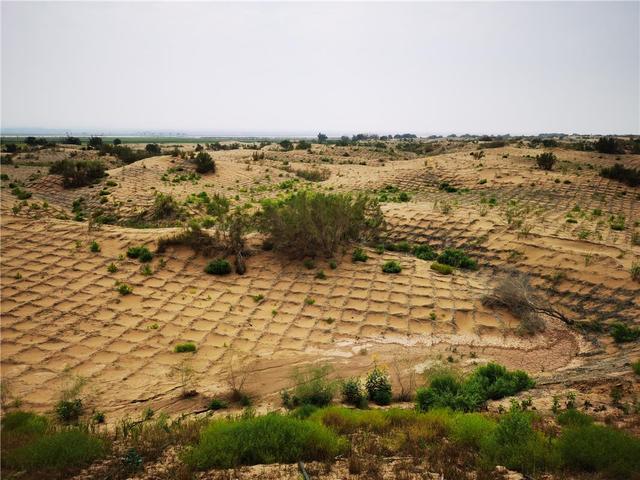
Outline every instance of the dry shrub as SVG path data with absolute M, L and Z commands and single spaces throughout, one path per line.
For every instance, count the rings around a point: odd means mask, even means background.
M 549 303 L 547 299 L 541 298 L 529 281 L 529 277 L 525 274 L 519 273 L 511 273 L 503 277 L 491 293 L 483 297 L 482 301 L 483 305 L 493 308 L 504 308 L 521 320 L 524 331 L 531 334 L 544 331 L 545 325 L 542 315 L 548 315 L 570 324 L 574 323 Z
M 202 255 L 208 257 L 212 256 L 223 250 L 223 246 L 219 238 L 201 229 L 200 225 L 196 222 L 192 222 L 177 234 L 167 237 L 159 238 L 157 246 L 157 253 L 164 253 L 169 246 L 177 246 L 181 245 L 190 247 L 194 252 Z

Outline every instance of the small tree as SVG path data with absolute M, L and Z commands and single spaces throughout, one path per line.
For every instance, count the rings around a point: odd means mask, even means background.
M 323 133 L 319 133 L 317 137 L 318 139 L 318 143 L 323 144 L 327 142 L 328 138 L 328 136 L 327 135 Z
M 154 143 L 150 143 L 152 144 L 147 144 L 145 148 L 146 152 L 150 155 L 159 155 L 163 152 L 161 152 L 161 148 L 158 144 Z
M 388 373 L 380 367 L 376 365 L 372 371 L 368 374 L 365 386 L 370 400 L 380 405 L 387 405 L 391 403 L 392 397 L 392 388 Z
M 557 159 L 555 155 L 551 152 L 545 152 L 536 156 L 536 161 L 539 168 L 544 170 L 551 171 Z
M 204 151 L 200 151 L 194 158 L 194 162 L 196 166 L 196 172 L 201 173 L 214 172 L 215 174 L 216 167 L 215 163 L 212 158 L 208 153 Z
M 118 138 L 117 138 L 113 140 L 113 145 L 121 145 L 122 143 L 122 141 Z
M 88 146 L 93 148 L 98 149 L 102 146 L 103 142 L 102 138 L 100 137 L 95 136 L 91 136 L 88 141 Z
M 293 149 L 293 145 L 291 141 L 287 139 L 285 139 L 279 143 L 280 147 L 285 151 L 289 151 Z
M 612 137 L 600 137 L 595 144 L 595 148 L 599 153 L 612 154 L 619 153 L 619 146 L 616 138 Z

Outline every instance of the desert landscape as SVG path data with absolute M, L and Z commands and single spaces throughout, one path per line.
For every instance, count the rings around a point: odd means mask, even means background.
M 492 361 L 529 374 L 536 384 L 514 397 L 547 414 L 569 403 L 604 423 L 638 434 L 638 379 L 640 299 L 640 194 L 636 188 L 640 158 L 634 138 L 373 138 L 363 135 L 338 139 L 236 141 L 128 144 L 92 137 L 87 146 L 27 139 L 20 144 L 5 142 L 2 164 L 2 327 L 3 411 L 20 408 L 39 413 L 58 412 L 68 390 L 82 406 L 73 414 L 107 433 L 130 422 L 153 425 L 158 415 L 197 420 L 249 409 L 260 414 L 289 407 L 283 393 L 296 386 L 294 371 L 328 383 L 366 377 L 375 367 L 384 371 L 399 404 L 411 409 L 415 389 L 428 385 L 429 372 L 444 368 L 467 373 Z M 333 252 L 306 254 L 307 238 L 297 252 L 273 245 L 274 232 L 259 224 L 270 201 L 286 201 L 303 193 L 328 197 L 365 195 L 382 215 L 374 238 L 337 242 Z M 485 300 L 508 278 L 526 279 L 527 294 L 549 309 L 528 317 L 515 305 L 496 305 Z M 232 246 L 233 215 L 243 215 L 240 248 Z M 76 173 L 89 164 L 101 165 L 97 178 L 80 178 Z M 629 180 L 606 178 L 607 170 L 623 164 Z M 472 263 L 464 266 L 442 256 L 444 251 L 458 251 Z M 510 408 L 508 399 L 488 402 L 489 413 Z M 153 478 L 153 466 L 146 464 L 139 478 Z M 103 478 L 96 466 L 81 478 Z M 223 262 L 221 272 L 207 269 L 210 261 Z M 610 141 L 619 153 L 599 153 Z M 553 159 L 551 168 L 540 165 L 545 155 Z M 129 163 L 129 151 L 144 157 Z M 400 267 L 385 273 L 387 264 Z
M 640 2 L 430 1 L 235 1 L 127 0 L 91 2 L 0 0 L 0 478 L 17 480 L 640 480 Z

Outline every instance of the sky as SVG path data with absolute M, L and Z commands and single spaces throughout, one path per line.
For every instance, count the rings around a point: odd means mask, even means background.
M 534 134 L 547 132 L 640 134 L 640 2 L 386 3 L 323 3 L 85 2 L 1 2 L 1 129 L 58 129 L 71 132 L 157 131 L 220 134 L 292 134 L 415 133 L 420 135 L 457 133 Z

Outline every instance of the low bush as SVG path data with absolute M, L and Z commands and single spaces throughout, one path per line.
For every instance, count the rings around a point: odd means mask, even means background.
M 635 374 L 640 376 L 640 359 L 639 359 L 632 363 L 632 370 L 633 370 Z
M 93 184 L 106 175 L 104 164 L 98 160 L 80 160 L 65 159 L 56 161 L 51 165 L 49 170 L 50 174 L 59 175 L 63 177 L 63 186 L 66 188 L 75 188 Z
M 624 432 L 608 427 L 596 425 L 583 425 L 572 428 L 565 429 L 558 441 L 558 448 L 566 467 L 575 470 L 589 472 L 602 472 L 611 478 L 618 479 L 628 479 L 637 478 L 640 471 L 640 439 Z
M 232 272 L 231 266 L 229 262 L 225 259 L 221 258 L 210 262 L 207 264 L 204 270 L 207 273 L 213 275 L 226 275 Z
M 282 200 L 267 200 L 262 203 L 262 210 L 258 216 L 258 229 L 268 236 L 268 240 L 273 246 L 274 250 L 280 251 L 294 257 L 311 257 L 321 254 L 330 257 L 337 251 L 338 247 L 354 241 L 366 241 L 377 237 L 383 224 L 383 217 L 377 202 L 364 195 L 353 196 L 345 194 L 327 194 L 319 192 L 299 191 Z
M 373 370 L 367 375 L 365 386 L 367 393 L 368 399 L 379 405 L 387 405 L 391 403 L 392 397 L 392 385 L 388 373 L 383 369 L 381 367 L 375 366 Z
M 554 450 L 551 442 L 540 432 L 535 431 L 532 426 L 532 415 L 528 412 L 524 412 L 516 408 L 512 409 L 501 417 L 496 427 L 481 443 L 480 455 L 483 463 L 491 468 L 497 465 L 502 465 L 528 475 L 555 468 L 561 464 L 558 452 Z
M 545 152 L 536 156 L 536 160 L 537 164 L 540 169 L 550 171 L 553 167 L 557 160 L 556 155 L 551 152 Z
M 216 165 L 211 156 L 211 155 L 204 151 L 200 151 L 194 158 L 193 161 L 196 166 L 196 172 L 201 173 L 206 173 L 211 172 L 215 173 L 216 169 Z
M 635 341 L 640 338 L 640 327 L 628 326 L 622 323 L 616 323 L 610 326 L 610 332 L 613 338 L 616 343 L 623 343 Z
M 82 414 L 84 410 L 82 400 L 78 398 L 73 399 L 65 399 L 61 400 L 56 404 L 55 409 L 56 415 L 59 420 L 66 423 L 72 422 L 76 422 Z
M 299 461 L 330 460 L 337 455 L 346 451 L 347 442 L 322 425 L 314 422 L 276 414 L 270 414 L 265 416 L 232 420 L 221 420 L 212 422 L 201 434 L 198 444 L 185 452 L 183 458 L 186 463 L 197 470 L 203 470 L 213 468 L 229 468 L 246 465 L 281 463 L 294 463 Z
M 478 268 L 476 261 L 472 259 L 462 250 L 450 248 L 446 248 L 437 258 L 437 263 L 443 264 L 458 268 L 474 270 Z
M 413 253 L 416 258 L 423 260 L 435 260 L 438 255 L 429 245 L 424 244 L 422 245 L 417 245 L 413 247 Z
M 177 353 L 183 353 L 194 352 L 198 349 L 197 348 L 195 344 L 191 342 L 183 342 L 185 343 L 181 343 L 177 344 L 174 348 L 174 352 Z
M 214 410 L 214 411 L 222 409 L 228 408 L 228 402 L 225 401 L 220 399 L 215 399 L 215 398 L 210 401 L 208 406 L 210 410 Z
M 442 264 L 437 262 L 435 262 L 431 264 L 430 268 L 435 271 L 442 274 L 447 275 L 451 274 L 453 273 L 453 269 L 451 266 Z
M 330 176 L 330 169 L 323 169 L 314 168 L 310 169 L 296 170 L 295 172 L 296 176 L 312 182 L 319 182 L 327 180 Z
M 612 167 L 607 167 L 602 169 L 600 173 L 602 177 L 618 181 L 623 183 L 631 187 L 636 187 L 640 186 L 640 169 L 628 167 L 628 168 L 618 162 Z
M 471 413 L 464 415 L 458 415 L 453 418 L 451 436 L 455 443 L 466 448 L 470 448 L 479 449 L 484 439 L 491 435 L 494 431 L 496 427 L 496 421 L 480 413 Z
M 365 262 L 369 259 L 367 255 L 362 248 L 357 248 L 353 251 L 352 256 L 352 260 L 354 263 L 357 262 Z
M 419 389 L 416 394 L 416 404 L 419 411 L 426 411 L 436 408 L 449 408 L 456 410 L 469 412 L 478 410 L 483 407 L 488 400 L 494 400 L 513 395 L 521 391 L 531 388 L 535 385 L 533 381 L 525 372 L 516 370 L 511 372 L 501 365 L 494 363 L 490 363 L 476 369 L 473 373 L 465 378 L 460 378 L 449 371 L 437 372 L 431 377 L 428 387 Z
M 386 262 L 382 265 L 382 270 L 384 273 L 395 274 L 400 273 L 402 269 L 401 265 L 396 261 L 391 260 Z
M 120 283 L 117 288 L 118 292 L 122 295 L 124 296 L 132 293 L 133 290 L 132 287 L 124 283 Z
M 360 408 L 366 408 L 367 404 L 367 396 L 364 391 L 359 378 L 356 377 L 345 380 L 342 384 L 342 396 L 343 402 Z
M 183 209 L 173 197 L 169 194 L 165 194 L 157 192 L 154 198 L 154 203 L 149 212 L 150 217 L 154 220 L 176 220 L 182 218 L 184 213 Z
M 329 379 L 332 369 L 329 365 L 323 365 L 319 366 L 312 366 L 305 368 L 299 368 L 293 371 L 293 380 L 295 384 L 292 390 L 282 392 L 282 398 L 284 406 L 291 409 L 303 405 L 313 405 L 317 407 L 322 407 L 330 404 L 335 394 L 337 383 Z
M 57 476 L 52 471 L 63 471 L 88 465 L 105 455 L 108 449 L 106 442 L 97 436 L 75 428 L 45 434 L 37 437 L 23 446 L 3 452 L 2 459 L 3 466 L 12 469 L 17 469 L 29 472 L 36 471 L 46 471 L 51 474 L 51 478 Z
M 130 258 L 135 259 L 139 259 L 141 262 L 146 263 L 150 262 L 153 258 L 153 253 L 145 246 L 138 246 L 136 247 L 130 247 L 127 251 L 126 255 Z
M 601 137 L 595 142 L 594 146 L 595 150 L 600 153 L 613 154 L 620 153 L 620 146 L 618 140 L 614 137 Z
M 91 242 L 90 247 L 90 251 L 94 253 L 96 253 L 100 252 L 101 249 L 98 243 L 95 240 Z
M 161 146 L 156 143 L 150 143 L 145 146 L 145 150 L 149 155 L 154 156 L 161 155 L 162 153 Z M 114 144 L 115 146 L 115 141 Z
M 588 415 L 580 412 L 574 408 L 570 408 L 557 414 L 557 419 L 558 423 L 563 426 L 568 427 L 580 427 L 587 426 L 593 424 L 593 419 Z

